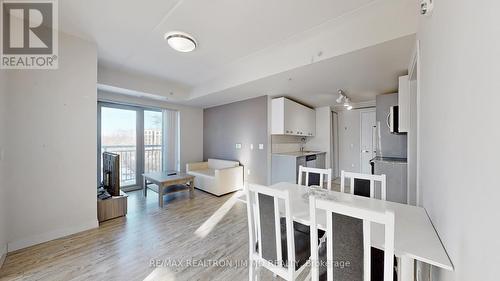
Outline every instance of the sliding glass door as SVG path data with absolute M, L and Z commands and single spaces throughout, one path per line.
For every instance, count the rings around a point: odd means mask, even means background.
M 163 171 L 164 154 L 163 145 L 163 114 L 161 110 L 132 106 L 115 104 L 111 103 L 99 102 L 98 109 L 98 154 L 99 163 L 98 180 L 101 181 L 102 177 L 102 152 L 112 152 L 120 155 L 120 179 L 121 187 L 127 190 L 138 188 L 142 183 L 141 176 L 143 173 Z
M 137 111 L 127 109 L 103 106 L 101 109 L 101 159 L 102 157 L 102 152 L 112 152 L 120 155 L 120 185 L 123 187 L 137 185 Z

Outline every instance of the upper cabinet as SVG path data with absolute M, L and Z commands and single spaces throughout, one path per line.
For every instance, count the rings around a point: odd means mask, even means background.
M 410 93 L 409 80 L 408 75 L 399 77 L 398 105 L 399 116 L 399 129 L 398 127 L 400 133 L 404 133 L 409 131 L 410 109 Z
M 272 100 L 272 135 L 284 135 L 307 136 L 314 136 L 316 131 L 316 115 L 315 110 L 283 97 L 281 98 L 276 98 Z

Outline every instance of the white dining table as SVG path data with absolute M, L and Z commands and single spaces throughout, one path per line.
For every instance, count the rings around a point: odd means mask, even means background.
M 400 280 L 414 280 L 414 261 L 416 260 L 448 270 L 453 271 L 453 266 L 440 239 L 429 218 L 424 208 L 371 198 L 333 191 L 322 190 L 323 199 L 332 200 L 337 202 L 346 203 L 356 207 L 372 210 L 380 211 L 391 210 L 395 215 L 395 254 L 400 260 Z M 309 206 L 309 195 L 312 188 L 290 183 L 277 183 L 270 187 L 282 190 L 288 190 L 290 194 L 291 213 L 294 221 L 298 222 L 305 225 L 310 225 Z M 372 246 L 382 250 L 384 249 L 384 226 L 373 222 L 371 228 L 372 229 L 371 240 Z M 324 230 L 326 229 L 326 213 L 323 211 L 317 211 L 317 227 Z

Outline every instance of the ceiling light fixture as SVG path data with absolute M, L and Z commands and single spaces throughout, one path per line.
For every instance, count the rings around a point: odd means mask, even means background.
M 197 46 L 197 43 L 193 36 L 187 33 L 178 31 L 173 31 L 165 34 L 164 38 L 172 49 L 173 49 L 180 52 L 189 52 L 194 51 Z
M 340 104 L 341 102 L 342 104 L 342 100 L 346 98 L 346 97 L 343 92 L 343 90 L 339 89 L 338 92 L 339 96 L 336 100 L 336 102 Z
M 346 96 L 344 104 L 345 107 L 349 107 L 350 105 L 350 98 L 347 98 Z
M 351 99 L 347 97 L 342 89 L 339 89 L 338 92 L 339 96 L 336 100 L 337 103 L 340 104 L 344 101 L 343 106 L 346 107 L 347 110 L 352 110 L 353 108 L 353 107 L 350 103 Z

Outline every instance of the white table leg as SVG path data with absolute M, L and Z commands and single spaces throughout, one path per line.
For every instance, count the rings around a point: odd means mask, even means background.
M 400 261 L 400 268 L 399 266 L 400 271 L 399 275 L 401 281 L 415 281 L 414 276 L 415 276 L 414 272 L 415 260 L 412 258 L 405 256 L 401 256 Z

